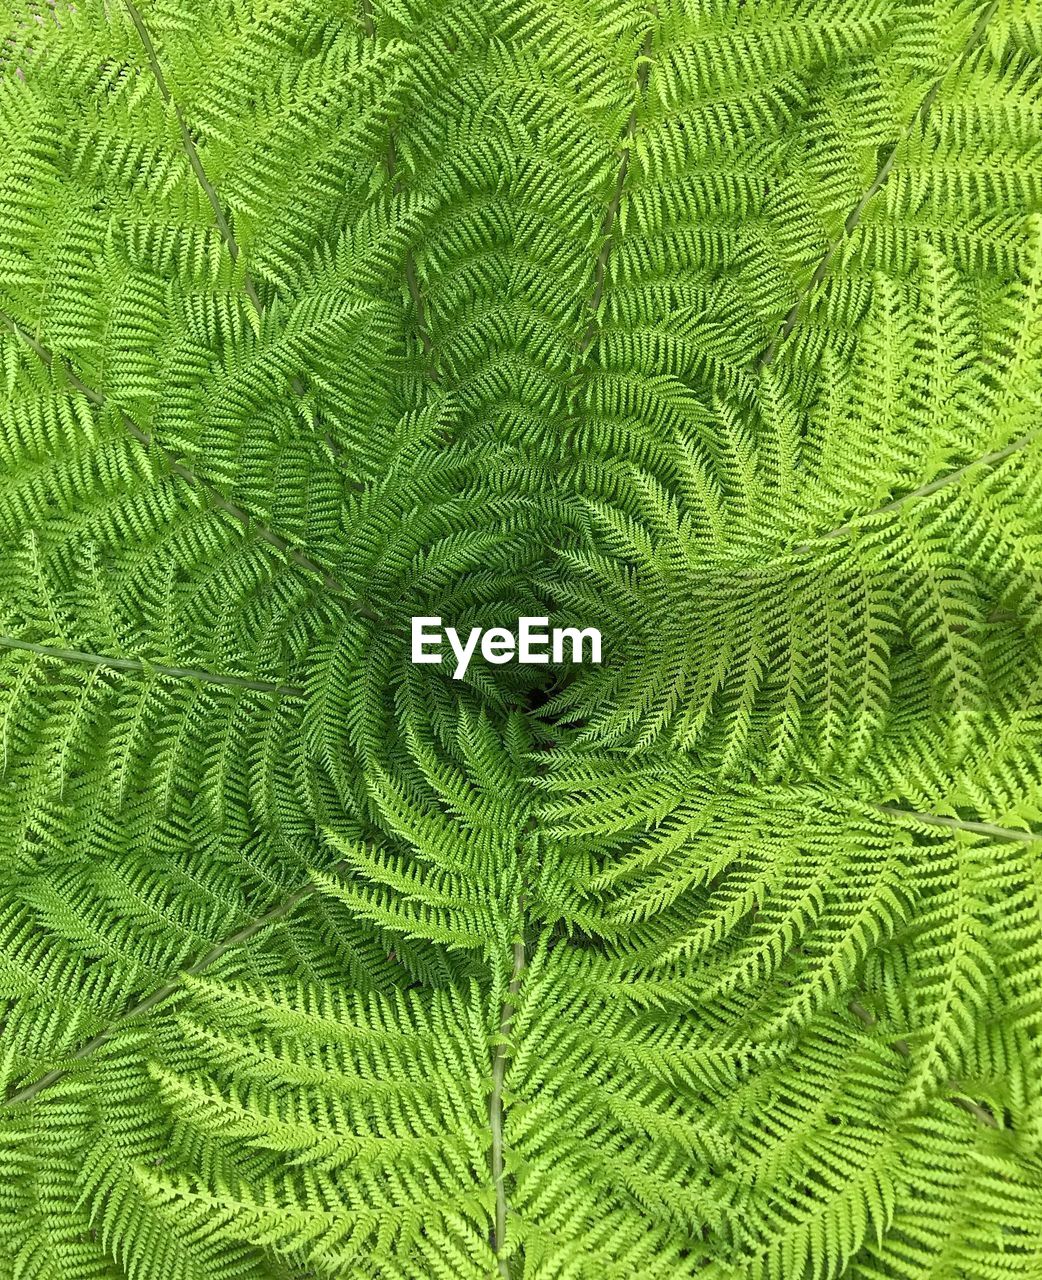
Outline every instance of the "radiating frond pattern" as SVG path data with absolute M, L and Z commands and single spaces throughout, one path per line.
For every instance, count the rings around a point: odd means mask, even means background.
M 10 0 L 0 21 L 0 1112 L 0 1280 L 1029 1280 L 1042 1270 L 1042 12 L 1033 0 Z M 603 630 L 601 666 L 410 665 L 410 617 L 439 614 L 461 630 L 537 615 Z

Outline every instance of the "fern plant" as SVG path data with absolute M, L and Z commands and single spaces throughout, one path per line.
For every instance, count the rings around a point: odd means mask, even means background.
M 0 451 L 0 1002 L 0 1279 L 5 1280 L 676 1280 L 1029 1280 L 1042 1266 L 1042 7 L 1023 0 L 7 0 L 0 46 Z M 470 666 L 463 681 L 408 661 L 409 618 L 440 614 L 462 630 L 537 614 L 604 632 L 602 667 Z

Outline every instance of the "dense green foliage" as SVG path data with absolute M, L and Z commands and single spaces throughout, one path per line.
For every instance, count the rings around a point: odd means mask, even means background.
M 1042 5 L 1032 0 L 6 0 L 0 47 L 0 1010 L 0 1280 L 675 1280 L 1009 1280 L 1042 1274 Z M 539 611 L 604 630 L 605 665 L 557 670 L 472 663 L 464 683 L 407 660 L 411 614 L 488 627 Z

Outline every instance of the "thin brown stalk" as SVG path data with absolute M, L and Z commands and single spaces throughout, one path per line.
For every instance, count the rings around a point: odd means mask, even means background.
M 526 948 L 523 938 L 514 942 L 511 978 L 500 1011 L 499 1037 L 493 1060 L 492 1073 L 493 1088 L 490 1100 L 489 1119 L 492 1140 L 490 1162 L 492 1180 L 495 1192 L 495 1219 L 491 1241 L 497 1261 L 498 1272 L 502 1280 L 510 1280 L 511 1274 L 510 1260 L 503 1253 L 506 1244 L 508 1205 L 506 1181 L 504 1128 L 505 1118 L 504 1090 L 506 1074 L 512 1051 L 510 1041 L 513 1028 L 513 1022 L 526 961 Z
M 134 0 L 122 0 L 142 43 L 149 66 L 163 100 L 174 112 L 188 162 L 210 207 L 216 224 L 233 263 L 238 263 L 240 249 L 229 220 L 213 185 L 209 179 L 199 156 L 197 146 L 179 105 L 173 99 L 158 59 L 150 33 Z M 244 265 L 243 287 L 258 317 L 264 311 L 254 280 Z
M 437 367 L 437 358 L 427 318 L 426 302 L 419 281 L 414 252 L 411 247 L 405 250 L 403 267 L 406 285 L 415 315 L 415 326 L 425 357 L 424 371 L 428 379 L 436 385 L 441 381 L 441 375 Z M 390 129 L 383 164 L 392 190 L 399 190 L 400 184 L 394 129 Z M 370 0 L 360 0 L 363 29 L 370 40 L 375 40 L 377 34 L 374 16 Z
M 220 490 L 189 467 L 178 453 L 160 444 L 152 433 L 142 428 L 119 405 L 112 405 L 125 431 L 147 449 L 161 457 L 169 473 L 205 493 L 212 507 L 232 517 L 244 530 L 275 550 L 282 558 L 313 575 L 330 591 L 349 600 L 355 612 L 370 621 L 380 621 L 380 616 L 350 593 L 338 579 L 318 562 L 294 546 L 284 537 L 225 496 Z M 59 371 L 66 383 L 98 408 L 111 404 L 107 396 L 83 382 L 67 362 L 58 357 L 29 333 L 9 314 L 0 310 L 0 321 L 27 345 L 49 369 Z
M 621 148 L 612 194 L 605 209 L 600 228 L 600 248 L 594 265 L 593 288 L 587 303 L 592 315 L 579 348 L 581 354 L 586 352 L 595 339 L 599 330 L 598 314 L 604 295 L 608 264 L 616 237 L 615 227 L 621 207 L 630 166 L 633 143 L 637 133 L 639 105 L 646 94 L 650 74 L 654 29 L 649 26 L 638 61 L 635 99 L 623 130 L 624 143 Z M 653 6 L 648 11 L 653 18 L 656 11 Z
M 579 368 L 570 376 L 568 412 L 569 423 L 562 435 L 562 462 L 574 454 L 578 427 L 575 401 L 580 387 L 586 358 L 600 331 L 600 311 L 606 287 L 609 261 L 617 239 L 616 225 L 619 218 L 630 168 L 633 145 L 637 132 L 640 105 L 646 94 L 650 75 L 654 33 L 653 22 L 647 30 L 637 61 L 636 89 L 632 106 L 622 131 L 622 140 L 612 191 L 601 220 L 599 236 L 600 243 L 593 269 L 593 283 L 586 305 L 590 313 L 584 334 L 578 344 Z M 652 20 L 658 15 L 655 6 L 649 5 L 648 15 Z
M 6 1098 L 2 1105 L 10 1106 L 28 1101 L 70 1074 L 73 1064 L 90 1056 L 112 1040 L 127 1023 L 150 1011 L 182 991 L 186 977 L 195 976 L 205 971 L 224 955 L 242 945 L 267 928 L 290 915 L 300 904 L 319 890 L 316 883 L 308 882 L 266 912 L 226 938 L 180 972 L 174 979 L 129 1006 L 109 1024 L 65 1058 L 67 1065 L 49 1070 Z M 330 869 L 334 874 L 348 869 L 347 862 L 339 862 Z
M 841 230 L 824 254 L 811 277 L 784 318 L 778 331 L 758 360 L 757 367 L 761 370 L 771 366 L 781 347 L 799 323 L 808 302 L 825 280 L 838 251 L 858 227 L 868 206 L 886 183 L 894 167 L 899 150 L 916 128 L 924 123 L 947 77 L 953 69 L 961 65 L 979 43 L 999 6 L 999 0 L 994 0 L 981 13 L 966 42 L 950 66 L 933 82 L 920 102 L 919 106 L 886 153 L 872 181 L 847 216 Z
M 215 223 L 233 263 L 239 263 L 240 249 L 228 216 L 213 183 L 209 178 L 198 151 L 198 147 L 181 109 L 173 98 L 161 67 L 149 30 L 133 0 L 122 0 L 142 43 L 148 64 L 163 100 L 175 113 L 183 147 L 191 169 L 212 211 Z M 251 274 L 244 261 L 243 266 L 243 287 L 258 322 L 262 321 L 266 310 Z M 322 432 L 320 439 L 335 457 L 341 457 L 345 449 L 327 432 Z M 304 396 L 305 388 L 300 379 L 294 376 L 289 385 L 297 397 Z M 364 486 L 353 481 L 349 487 L 358 490 Z
M 948 487 L 956 484 L 980 469 L 993 469 L 1008 458 L 1030 446 L 1042 433 L 1041 427 L 1027 433 L 1000 449 L 991 451 L 904 494 L 872 510 L 859 515 L 794 547 L 790 551 L 759 562 L 755 571 L 758 576 L 763 570 L 782 563 L 791 557 L 806 555 L 822 544 L 856 534 L 862 526 L 881 516 L 897 512 Z
M 989 1128 L 998 1128 L 998 1123 L 995 1116 L 988 1108 L 964 1095 L 959 1081 L 951 1077 L 947 1082 L 947 1087 L 951 1095 L 947 1099 L 951 1104 L 968 1113 L 979 1123 Z M 849 1001 L 848 1008 L 867 1028 L 874 1028 L 879 1020 L 859 1000 Z M 906 1060 L 910 1059 L 912 1052 L 911 1047 L 906 1040 L 900 1039 L 890 1043 L 890 1048 Z
M 154 674 L 160 677 L 271 693 L 288 698 L 303 698 L 305 691 L 301 687 L 213 672 L 205 669 L 178 667 L 132 658 L 120 657 L 45 645 L 0 634 L 0 648 L 29 652 L 46 658 L 98 668 Z

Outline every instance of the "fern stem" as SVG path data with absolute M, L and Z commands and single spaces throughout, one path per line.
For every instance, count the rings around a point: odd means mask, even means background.
M 947 1099 L 951 1104 L 967 1112 L 982 1125 L 992 1128 L 998 1128 L 998 1122 L 994 1114 L 986 1107 L 963 1094 L 960 1082 L 954 1078 L 950 1078 L 946 1085 L 951 1094 Z M 867 1028 L 874 1028 L 878 1023 L 878 1018 L 857 999 L 850 1001 L 847 1007 Z M 906 1039 L 899 1039 L 890 1043 L 890 1048 L 906 1060 L 910 1059 L 912 1050 Z
M 370 0 L 360 0 L 360 9 L 362 17 L 363 29 L 368 39 L 375 40 L 376 36 L 376 30 L 374 17 Z
M 176 667 L 141 660 L 49 646 L 0 634 L 0 648 L 30 652 L 48 658 L 95 667 L 126 671 L 154 673 L 163 677 L 273 693 L 286 697 L 300 699 L 306 695 L 302 687 L 212 672 L 204 669 Z
M 765 569 L 781 564 L 791 556 L 804 555 L 812 551 L 820 544 L 856 534 L 863 523 L 900 510 L 947 487 L 958 483 L 979 468 L 992 468 L 1029 446 L 1042 434 L 1042 428 L 1036 428 L 1000 449 L 992 451 L 930 481 L 903 495 L 867 512 L 861 514 L 826 532 L 822 533 L 784 553 L 759 562 L 756 570 L 757 576 Z
M 404 253 L 403 268 L 406 285 L 416 318 L 415 328 L 425 355 L 424 372 L 429 380 L 436 385 L 442 380 L 436 363 L 437 358 L 427 319 L 426 302 L 419 281 L 413 249 L 409 246 Z M 383 162 L 389 185 L 393 191 L 401 190 L 394 131 L 392 127 L 389 131 L 387 147 Z M 360 0 L 363 29 L 370 40 L 376 41 L 377 30 L 370 0 Z
M 649 24 L 637 62 L 636 89 L 632 106 L 622 131 L 622 140 L 613 188 L 600 225 L 600 246 L 594 263 L 592 289 L 586 303 L 590 313 L 585 331 L 578 345 L 578 363 L 571 375 L 567 394 L 568 424 L 562 432 L 562 464 L 575 452 L 577 430 L 575 402 L 578 394 L 586 358 L 600 331 L 601 326 L 599 313 L 603 301 L 611 252 L 617 240 L 616 223 L 619 217 L 630 167 L 633 142 L 637 134 L 639 105 L 646 94 L 650 75 L 654 28 Z M 658 15 L 655 6 L 649 5 L 648 15 L 652 20 Z
M 608 264 L 616 236 L 615 225 L 620 211 L 631 161 L 632 147 L 637 131 L 639 105 L 646 94 L 650 75 L 654 28 L 649 27 L 642 46 L 637 69 L 637 88 L 633 104 L 623 131 L 625 142 L 621 150 L 613 191 L 602 220 L 600 231 L 601 246 L 594 264 L 594 283 L 588 306 L 593 313 L 580 346 L 583 355 L 596 338 L 599 327 L 598 313 L 603 299 Z M 648 11 L 652 19 L 658 14 L 653 4 Z
M 961 830 L 994 838 L 1026 843 L 1042 843 L 1042 834 L 1030 831 L 1007 828 L 991 823 L 974 820 L 964 820 L 928 812 L 909 810 L 887 804 L 873 803 L 872 807 L 888 815 L 909 819 L 927 826 L 933 826 Z
M 179 105 L 173 98 L 159 62 L 151 36 L 141 14 L 132 0 L 124 0 L 124 4 L 141 41 L 150 68 L 163 101 L 174 110 L 187 160 L 212 211 L 216 225 L 233 264 L 237 264 L 240 256 L 240 247 L 235 236 L 228 214 L 225 210 L 214 185 L 209 178 L 199 155 L 196 142 Z M 250 271 L 243 260 L 243 287 L 258 322 L 262 321 L 266 311 Z M 341 457 L 345 450 L 328 432 L 322 431 L 321 440 L 335 457 Z M 291 388 L 298 397 L 304 395 L 304 387 L 295 376 L 291 381 Z M 357 481 L 350 486 L 357 490 L 363 487 Z
M 868 206 L 886 183 L 894 167 L 899 149 L 910 137 L 917 126 L 924 124 L 945 80 L 952 70 L 962 64 L 980 41 L 999 7 L 999 0 L 993 0 L 980 15 L 966 42 L 954 60 L 934 81 L 922 99 L 919 106 L 887 151 L 873 179 L 844 221 L 842 229 L 827 249 L 808 282 L 800 292 L 773 338 L 759 359 L 756 367 L 761 370 L 768 368 L 774 361 L 781 347 L 799 323 L 807 303 L 824 281 L 840 248 L 858 227 Z
M 603 297 L 608 263 L 616 239 L 615 224 L 620 211 L 631 160 L 632 146 L 636 137 L 639 105 L 646 94 L 650 75 L 654 30 L 650 26 L 642 46 L 637 71 L 637 92 L 624 129 L 625 144 L 621 150 L 614 188 L 601 224 L 601 247 L 594 265 L 594 287 L 587 304 L 593 314 L 586 334 L 580 348 L 583 353 L 592 343 L 600 326 L 597 317 Z M 656 15 L 656 9 L 652 5 L 648 12 L 653 19 Z
M 993 467 L 1031 444 L 1042 433 L 1042 428 L 1036 428 L 1001 449 L 992 451 L 911 491 L 907 494 L 814 538 L 811 542 L 803 544 L 794 550 L 801 551 L 811 548 L 815 543 L 842 537 L 856 530 L 857 522 L 899 510 L 912 503 L 960 481 L 968 474 L 981 467 Z
M 511 1052 L 510 1039 L 526 958 L 524 938 L 514 941 L 511 977 L 500 1012 L 499 1038 L 493 1061 L 492 1074 L 493 1087 L 490 1101 L 489 1118 L 492 1140 L 490 1163 L 496 1203 L 492 1245 L 497 1261 L 499 1275 L 505 1280 L 510 1280 L 511 1268 L 509 1259 L 503 1255 L 506 1239 L 508 1206 L 506 1190 L 504 1129 L 505 1111 L 503 1094 L 506 1074 Z
M 181 992 L 185 977 L 197 976 L 230 951 L 242 945 L 266 928 L 290 915 L 300 904 L 318 891 L 318 883 L 309 881 L 273 907 L 217 944 L 196 961 L 182 970 L 178 976 L 127 1008 L 119 1016 L 67 1057 L 70 1064 L 87 1058 L 111 1040 L 127 1022 L 139 1017 Z M 25 1102 L 70 1074 L 71 1065 L 50 1070 L 6 1098 L 2 1105 L 13 1105 Z M 349 870 L 348 864 L 342 861 L 330 867 L 330 874 Z
M 426 303 L 419 283 L 413 250 L 410 248 L 405 251 L 404 262 L 404 272 L 407 286 L 416 316 L 416 330 L 424 350 L 426 361 L 424 368 L 428 378 L 437 385 L 442 377 L 435 364 L 436 356 L 426 317 Z
M 279 553 L 283 558 L 318 578 L 328 590 L 348 600 L 357 614 L 370 621 L 379 622 L 381 616 L 360 601 L 331 573 L 318 562 L 294 546 L 284 537 L 225 496 L 221 491 L 190 468 L 178 453 L 159 444 L 152 433 L 142 428 L 118 404 L 113 406 L 126 433 L 149 450 L 156 452 L 163 460 L 169 472 L 205 494 L 213 507 L 227 514 L 242 526 L 244 532 L 251 533 Z M 65 359 L 58 357 L 29 333 L 9 314 L 0 309 L 0 322 L 26 343 L 49 369 L 58 368 L 70 386 L 98 408 L 112 404 L 107 396 L 82 381 Z
M 183 145 L 189 164 L 212 211 L 217 226 L 233 264 L 238 262 L 240 250 L 229 220 L 213 185 L 209 179 L 199 156 L 197 146 L 178 103 L 173 99 L 157 57 L 153 41 L 139 10 L 133 0 L 122 0 L 142 43 L 149 66 L 164 103 L 174 111 Z M 258 316 L 263 313 L 263 307 L 251 275 L 244 265 L 243 287 Z

